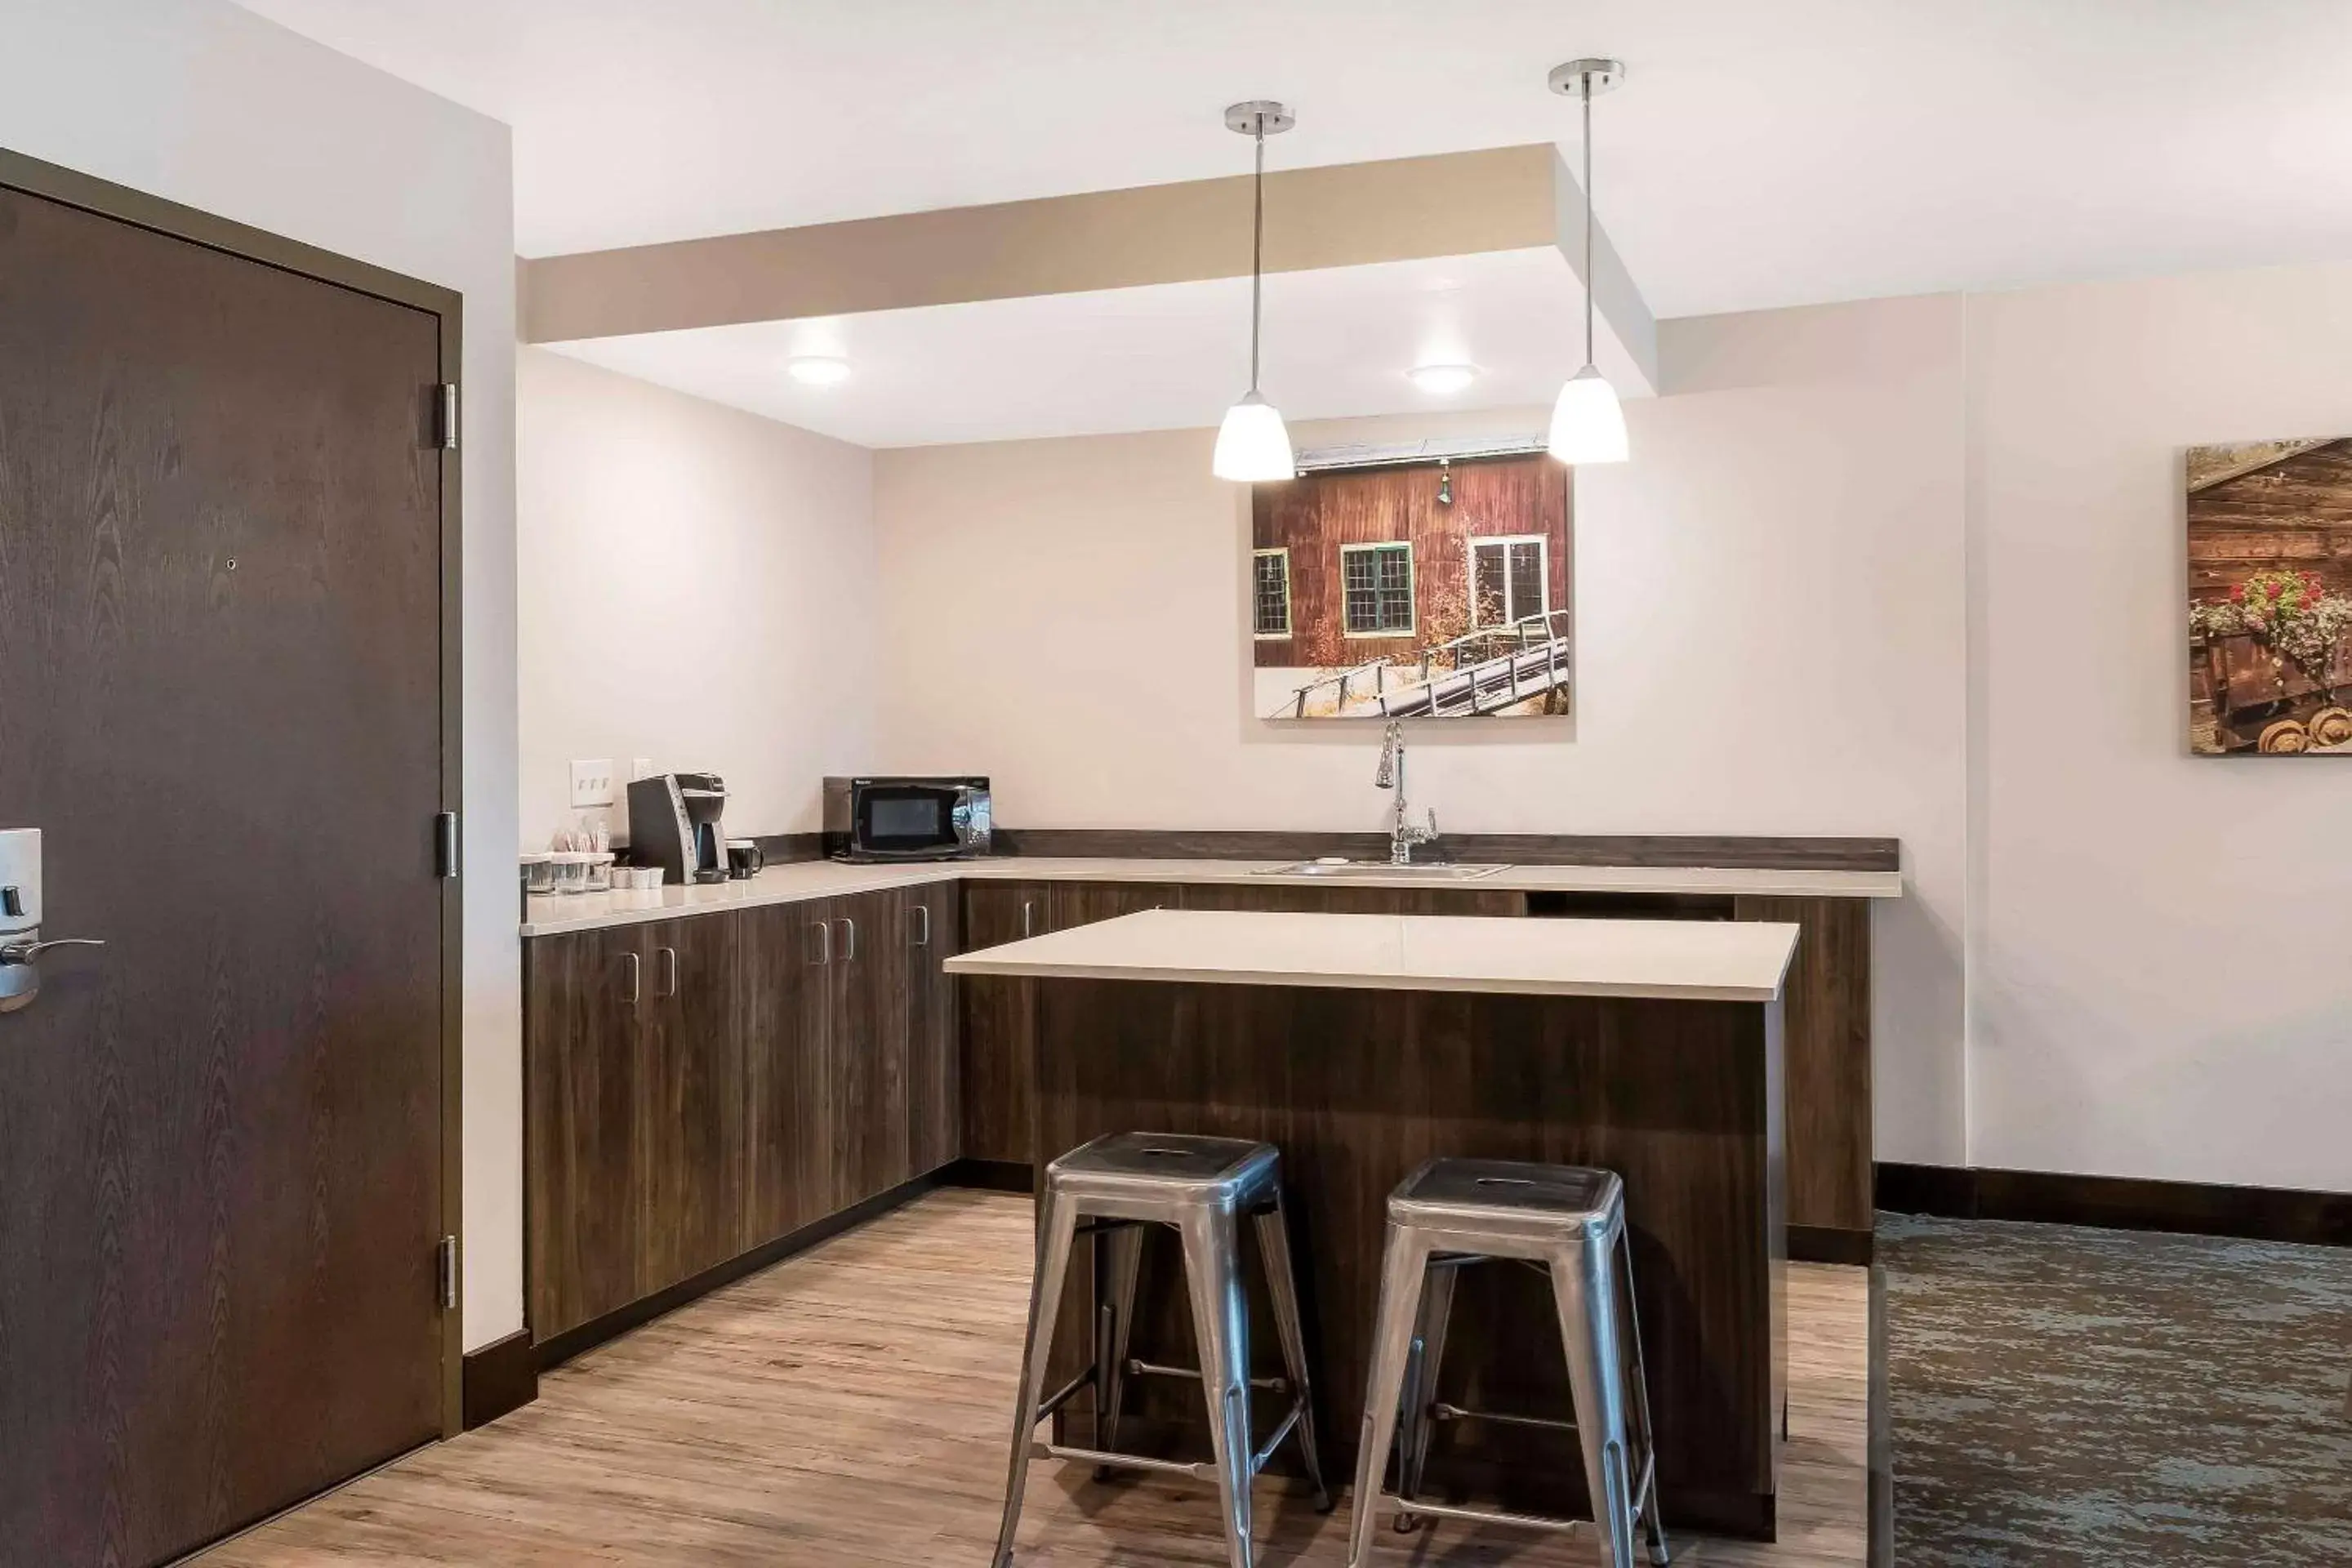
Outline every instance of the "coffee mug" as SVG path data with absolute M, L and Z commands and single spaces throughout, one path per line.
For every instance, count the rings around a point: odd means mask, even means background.
M 730 878 L 736 879 L 748 879 L 764 868 L 764 854 L 757 840 L 746 838 L 726 840 L 726 847 Z

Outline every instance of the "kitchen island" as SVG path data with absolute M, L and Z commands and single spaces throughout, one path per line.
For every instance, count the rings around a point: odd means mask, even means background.
M 1350 1474 L 1362 1409 L 1387 1192 L 1424 1158 L 1438 1154 L 1597 1164 L 1623 1175 L 1658 1438 L 1662 1500 L 1670 1523 L 1769 1539 L 1774 1532 L 1787 1332 L 1783 1317 L 1782 991 L 1800 931 L 1790 924 L 1152 910 L 960 956 L 950 972 L 1014 981 L 1035 1090 L 1034 1165 L 1108 1131 L 1140 1130 L 1251 1137 L 1282 1150 L 1318 1383 L 1318 1419 L 1333 1476 Z M 1549 1297 L 1513 1268 L 1467 1275 L 1456 1300 L 1440 1400 L 1465 1408 L 1560 1418 L 1570 1405 Z M 1429 1484 L 1533 1511 L 1586 1511 L 1572 1437 L 1520 1425 L 1444 1421 L 1432 1452 Z M 1150 1260 L 1135 1354 L 1147 1362 L 1189 1365 L 1190 1335 L 1170 1253 Z M 1122 1432 L 1158 1446 L 1206 1451 L 1196 1389 L 1146 1379 Z M 1080 1279 L 1064 1307 L 1055 1382 L 1076 1368 L 1092 1313 Z M 1262 1300 L 1253 1307 L 1256 1342 L 1273 1344 Z

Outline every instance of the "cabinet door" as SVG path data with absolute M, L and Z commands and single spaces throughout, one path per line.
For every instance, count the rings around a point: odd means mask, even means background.
M 956 978 L 943 970 L 944 959 L 959 950 L 961 901 L 956 882 L 947 881 L 906 889 L 899 897 L 898 939 L 908 949 L 907 1096 L 908 1152 L 912 1174 L 925 1174 L 954 1161 L 962 1152 Z
M 1185 889 L 1174 884 L 1113 882 L 1065 882 L 1053 885 L 1048 901 L 1051 916 L 1050 930 L 1060 931 L 1156 908 L 1181 908 Z
M 1517 891 L 1463 888 L 1413 889 L 1382 887 L 1309 885 L 1268 881 L 1251 883 L 1193 884 L 1182 889 L 1183 906 L 1189 909 L 1260 910 L 1295 912 L 1465 915 L 1517 917 L 1526 913 L 1524 895 Z
M 829 912 L 834 935 L 829 980 L 829 1068 L 833 1208 L 843 1209 L 888 1189 L 912 1176 L 908 1144 L 908 1068 L 910 952 L 901 933 L 899 894 L 892 891 L 831 900 Z
M 646 980 L 639 929 L 619 929 L 531 939 L 526 963 L 526 1137 L 530 1328 L 541 1342 L 627 1304 L 637 1298 L 645 1208 L 640 1152 L 638 1017 Z
M 734 916 L 720 913 L 645 927 L 644 1000 L 639 1041 L 639 1089 L 646 1209 L 640 1295 L 654 1293 L 732 1258 L 741 1248 L 739 1233 L 742 1203 L 743 1063 L 735 1001 L 735 955 L 740 926 Z
M 736 970 L 744 1090 L 742 1111 L 743 1178 L 740 1247 L 745 1249 L 766 1243 L 831 1213 L 828 1018 L 831 902 L 820 900 L 749 910 L 727 917 L 739 924 Z
M 963 1154 L 972 1159 L 1026 1163 L 1032 1162 L 1032 1094 L 1026 1054 L 1026 986 L 1022 981 L 967 976 L 957 984 L 962 1021 L 961 1073 Z M 1015 942 L 1050 930 L 1049 887 L 1040 882 L 976 881 L 964 884 L 962 951 L 975 951 Z

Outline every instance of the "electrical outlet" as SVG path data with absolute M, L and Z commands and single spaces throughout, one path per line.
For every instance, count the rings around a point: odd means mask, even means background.
M 573 760 L 570 765 L 571 805 L 575 808 L 610 806 L 614 801 L 612 759 Z

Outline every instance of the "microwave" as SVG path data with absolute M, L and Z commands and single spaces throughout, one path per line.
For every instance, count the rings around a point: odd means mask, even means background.
M 969 858 L 991 852 L 992 807 L 987 777 L 827 777 L 824 782 L 824 849 L 833 858 L 854 861 L 929 860 Z

